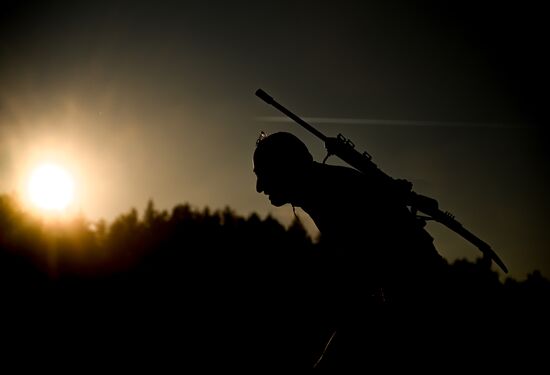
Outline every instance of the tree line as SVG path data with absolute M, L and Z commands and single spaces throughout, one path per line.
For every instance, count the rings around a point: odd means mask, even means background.
M 178 204 L 170 211 L 158 210 L 151 199 L 141 214 L 134 207 L 109 223 L 103 221 L 91 222 L 80 216 L 69 220 L 43 219 L 25 211 L 14 196 L 0 194 L 0 291 L 5 305 L 15 312 L 12 318 L 21 319 L 19 312 L 40 311 L 46 313 L 66 330 L 90 334 L 119 332 L 127 344 L 151 345 L 161 332 L 169 332 L 178 337 L 188 360 L 204 363 L 214 358 L 224 363 L 259 363 L 286 362 L 305 367 L 314 362 L 327 333 L 323 328 L 323 311 L 332 301 L 326 301 L 323 281 L 331 270 L 324 260 L 322 240 L 312 239 L 297 218 L 288 228 L 269 215 L 263 218 L 256 214 L 241 216 L 228 207 L 218 210 L 193 208 L 190 204 Z M 448 264 L 449 272 L 455 275 L 469 301 L 488 301 L 500 311 L 522 309 L 533 313 L 546 306 L 550 292 L 550 282 L 536 270 L 523 281 L 507 278 L 503 282 L 485 259 L 470 261 L 462 259 Z

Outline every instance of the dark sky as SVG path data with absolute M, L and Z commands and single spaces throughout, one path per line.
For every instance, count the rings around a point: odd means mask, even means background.
M 19 191 L 31 167 L 44 158 L 56 159 L 75 174 L 79 206 L 89 219 L 112 218 L 133 206 L 142 209 L 151 197 L 159 208 L 168 209 L 181 202 L 214 208 L 233 207 L 241 214 L 270 212 L 287 223 L 292 217 L 291 207 L 274 209 L 265 197 L 256 193 L 251 158 L 258 132 L 292 131 L 305 141 L 319 161 L 324 156 L 322 143 L 294 124 L 267 117 L 282 115 L 253 95 L 260 87 L 328 135 L 345 134 L 362 150 L 367 149 L 379 166 L 392 177 L 411 179 L 417 192 L 437 198 L 442 208 L 451 211 L 468 228 L 490 244 L 509 266 L 512 276 L 520 278 L 537 268 L 550 277 L 549 226 L 547 126 L 543 92 L 548 80 L 544 11 L 533 2 L 511 5 L 476 2 L 368 2 L 364 1 L 312 2 L 119 2 L 7 2 L 0 4 L 0 192 Z M 438 247 L 449 259 L 478 256 L 478 251 L 459 237 L 436 225 L 429 225 Z M 303 211 L 297 214 L 311 225 Z

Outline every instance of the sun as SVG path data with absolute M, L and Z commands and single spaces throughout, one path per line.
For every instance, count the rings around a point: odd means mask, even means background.
M 35 168 L 32 172 L 28 181 L 27 190 L 30 201 L 39 209 L 50 212 L 62 212 L 67 209 L 74 199 L 74 181 L 71 175 L 63 168 L 55 164 L 45 163 Z

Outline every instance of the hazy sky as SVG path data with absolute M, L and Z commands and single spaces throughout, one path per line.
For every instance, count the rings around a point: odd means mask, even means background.
M 322 143 L 294 124 L 276 119 L 282 115 L 253 95 L 260 87 L 330 137 L 342 132 L 362 150 L 368 150 L 379 167 L 394 177 L 411 179 L 417 192 L 437 198 L 442 209 L 452 211 L 466 227 L 493 246 L 517 279 L 537 268 L 550 277 L 548 238 L 550 200 L 546 121 L 541 93 L 547 79 L 543 11 L 528 5 L 475 6 L 466 2 L 382 2 L 383 6 L 364 1 L 312 2 L 158 2 L 7 2 L 0 4 L 0 192 L 20 191 L 32 166 L 46 158 L 60 162 L 75 175 L 79 205 L 89 219 L 111 219 L 134 206 L 142 210 L 150 197 L 162 209 L 171 209 L 175 204 L 188 202 L 197 207 L 224 208 L 227 204 L 241 214 L 270 212 L 287 223 L 293 217 L 290 206 L 274 209 L 265 197 L 256 193 L 251 157 L 259 132 L 292 131 L 304 141 L 319 161 L 324 155 Z M 442 253 L 450 259 L 479 256 L 477 249 L 436 223 L 428 227 Z M 297 213 L 310 225 L 302 211 Z

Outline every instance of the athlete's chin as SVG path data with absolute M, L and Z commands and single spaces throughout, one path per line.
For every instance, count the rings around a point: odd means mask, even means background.
M 281 199 L 276 197 L 270 196 L 269 199 L 272 205 L 276 207 L 280 207 L 287 203 L 287 202 Z

